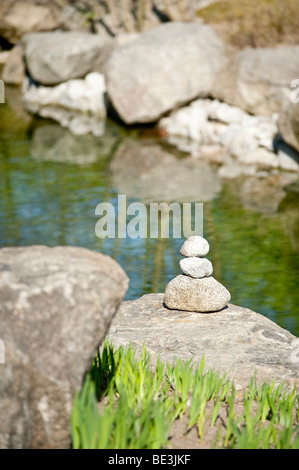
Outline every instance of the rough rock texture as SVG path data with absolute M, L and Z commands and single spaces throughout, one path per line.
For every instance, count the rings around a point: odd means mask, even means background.
M 285 142 L 291 146 L 299 152 L 299 102 L 293 104 L 290 100 L 283 108 L 280 114 L 278 122 L 278 128 L 281 135 Z M 298 75 L 299 78 L 299 72 Z
M 118 264 L 107 256 L 78 247 L 57 247 L 33 246 L 0 249 L 0 311 L 1 339 L 5 345 L 5 364 L 1 365 L 0 386 L 0 448 L 65 448 L 70 446 L 70 416 L 74 392 L 81 387 L 84 375 L 91 365 L 92 360 L 128 287 L 128 278 Z
M 193 278 L 201 278 L 210 276 L 213 272 L 213 268 L 212 264 L 208 259 L 204 258 L 192 257 L 188 258 L 181 259 L 179 264 L 182 271 L 187 275 Z
M 224 46 L 209 26 L 200 24 L 172 23 L 167 23 L 147 32 L 142 34 L 135 40 L 128 44 L 113 51 L 106 64 L 105 73 L 107 81 L 108 96 L 122 120 L 127 124 L 152 122 L 156 121 L 162 114 L 199 96 L 207 96 L 211 91 L 219 70 L 225 63 L 225 51 Z
M 210 248 L 207 240 L 200 236 L 190 236 L 184 243 L 180 251 L 181 255 L 188 257 L 197 257 L 195 256 L 201 257 L 205 256 L 209 251 Z
M 145 202 L 157 201 L 195 202 L 206 202 L 216 197 L 221 188 L 221 183 L 215 172 L 207 162 L 200 162 L 191 157 L 185 158 L 176 158 L 175 154 L 159 145 L 148 140 L 135 141 L 128 139 L 122 142 L 115 153 L 110 165 L 111 178 L 113 186 L 118 190 L 119 194 L 125 194 L 129 197 L 136 198 Z
M 208 314 L 170 310 L 163 305 L 163 294 L 150 294 L 133 301 L 123 302 L 112 322 L 108 334 L 109 338 L 116 347 L 127 346 L 130 342 L 141 352 L 143 343 L 150 353 L 153 367 L 159 354 L 161 360 L 171 362 L 176 358 L 180 358 L 184 361 L 192 358 L 195 362 L 200 361 L 204 353 L 207 368 L 218 370 L 222 373 L 228 372 L 229 376 L 237 383 L 245 387 L 255 372 L 258 381 L 285 381 L 292 386 L 299 383 L 299 339 L 286 330 L 280 327 L 262 315 L 248 309 L 229 304 L 227 308 L 218 313 Z
M 83 79 L 73 79 L 53 87 L 31 86 L 24 95 L 24 104 L 26 109 L 33 114 L 37 114 L 43 117 L 52 119 L 59 122 L 62 126 L 70 129 L 74 134 L 79 135 L 86 134 L 91 131 L 94 135 L 103 135 L 104 131 L 104 127 L 101 121 L 106 118 L 105 93 L 106 88 L 104 77 L 101 73 L 90 73 Z
M 74 5 L 70 4 L 63 7 L 60 12 L 59 19 L 60 20 L 62 29 L 66 31 L 79 31 L 90 32 L 91 26 L 88 16 L 82 9 L 78 8 Z
M 25 58 L 28 70 L 35 81 L 45 85 L 56 85 L 71 79 L 78 78 L 83 78 L 86 74 L 92 70 L 95 60 L 97 60 L 106 46 L 106 42 L 101 36 L 88 33 L 71 31 L 73 32 L 53 32 L 28 34 L 24 36 L 22 40 L 25 50 Z
M 11 43 L 16 44 L 23 35 L 30 32 L 41 31 L 49 31 L 57 28 L 60 26 L 58 5 L 51 0 L 43 0 L 43 2 L 38 2 L 35 0 L 1 0 L 0 5 L 0 36 L 2 36 Z
M 23 58 L 24 51 L 21 45 L 17 44 L 9 53 L 9 55 L 3 69 L 2 78 L 5 84 L 20 85 L 23 83 L 25 76 L 25 66 Z
M 286 171 L 299 172 L 299 155 L 297 151 L 278 138 L 277 113 L 270 116 L 262 115 L 251 115 L 237 107 L 228 105 L 217 100 L 205 99 L 197 99 L 187 106 L 183 107 L 160 119 L 158 126 L 168 142 L 184 152 L 190 153 L 194 157 L 201 160 L 207 160 L 220 166 L 219 175 L 224 178 L 234 178 L 241 175 L 253 175 L 260 171 L 269 171 L 279 169 Z M 281 131 L 296 149 L 296 135 L 298 135 L 296 112 L 298 113 L 298 105 L 292 104 L 286 110 L 281 112 L 280 120 Z
M 74 31 L 94 31 L 103 36 L 119 35 L 128 32 L 132 33 L 150 30 L 166 20 L 173 21 L 202 21 L 196 14 L 197 10 L 218 0 L 169 0 L 144 0 L 140 1 L 130 0 L 113 1 L 109 0 L 89 0 L 85 2 L 78 0 L 1 0 L 0 16 L 1 20 L 1 35 L 14 42 L 26 32 L 60 29 Z
M 178 275 L 166 285 L 164 300 L 166 306 L 171 309 L 189 311 L 202 312 L 213 312 L 222 310 L 230 300 L 231 296 L 228 290 L 211 276 L 199 279 L 191 278 L 185 275 Z
M 291 81 L 299 76 L 299 46 L 281 46 L 274 48 L 258 48 L 254 49 L 246 48 L 235 55 L 219 74 L 213 90 L 213 96 L 229 104 L 237 106 L 253 114 L 271 114 L 279 111 L 286 97 L 288 98 L 291 92 Z
M 112 36 L 104 37 L 106 44 L 101 53 L 94 62 L 92 66 L 92 71 L 103 73 L 105 72 L 106 61 L 113 50 L 117 49 L 119 47 L 129 43 L 133 41 L 138 37 L 138 33 L 124 33 L 112 38 Z
M 0 51 L 0 66 L 1 66 L 5 65 L 8 60 L 10 55 L 10 51 Z

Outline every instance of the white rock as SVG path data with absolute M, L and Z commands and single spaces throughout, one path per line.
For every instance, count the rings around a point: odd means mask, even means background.
M 25 107 L 29 112 L 58 121 L 63 127 L 67 127 L 75 134 L 84 134 L 90 132 L 96 135 L 103 135 L 103 121 L 106 116 L 106 111 L 104 95 L 106 89 L 104 76 L 99 73 L 95 72 L 89 74 L 83 79 L 74 79 L 53 87 L 39 87 L 31 86 L 25 93 L 23 98 Z
M 224 165 L 220 167 L 218 172 L 218 176 L 224 179 L 232 179 L 237 178 L 243 175 L 255 175 L 257 170 L 255 165 L 246 164 L 242 164 L 238 162 L 238 159 L 234 159 L 231 157 L 227 158 L 224 164 Z
M 180 252 L 183 256 L 190 257 L 204 257 L 209 251 L 209 244 L 207 240 L 200 236 L 195 235 L 188 238 L 184 243 L 180 251 Z
M 231 129 L 232 138 L 230 142 L 227 146 L 230 153 L 233 155 L 238 157 L 247 151 L 252 151 L 258 148 L 258 143 L 254 136 L 250 135 L 249 129 Z M 221 143 L 223 144 L 223 140 Z
M 228 124 L 239 123 L 248 116 L 246 112 L 237 107 L 228 105 L 229 104 L 219 102 L 218 100 L 214 100 L 211 104 L 209 114 L 210 119 L 216 120 Z
M 193 278 L 201 278 L 210 276 L 213 272 L 213 267 L 211 262 L 206 258 L 193 257 L 183 258 L 185 259 L 180 260 L 180 267 L 183 272 L 187 275 Z
M 186 138 L 201 145 L 212 145 L 219 144 L 225 147 L 233 155 L 238 157 L 247 152 L 253 151 L 261 147 L 273 152 L 273 141 L 274 137 L 277 132 L 277 116 L 274 114 L 270 116 L 263 116 L 261 115 L 253 116 L 236 107 L 222 103 L 217 100 L 205 99 L 197 99 L 189 105 L 182 108 L 159 121 L 159 127 L 169 136 L 173 136 Z M 197 149 L 191 152 L 193 156 L 198 156 L 199 153 Z
M 106 113 L 104 101 L 104 94 L 106 90 L 104 77 L 101 73 L 94 72 L 86 76 L 85 79 L 78 79 L 70 80 L 54 87 L 38 87 L 32 86 L 25 94 L 23 99 L 26 107 L 30 112 L 38 113 L 40 109 L 47 106 L 56 107 L 62 107 L 66 109 L 81 112 L 86 112 L 103 117 L 105 117 Z

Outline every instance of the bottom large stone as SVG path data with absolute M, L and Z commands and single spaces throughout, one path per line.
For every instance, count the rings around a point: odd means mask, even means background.
M 201 313 L 218 311 L 224 308 L 230 300 L 231 297 L 229 291 L 212 276 L 200 279 L 196 279 L 183 275 L 179 275 L 169 282 L 165 290 L 164 303 L 168 308 L 173 309 L 194 312 L 201 312 Z

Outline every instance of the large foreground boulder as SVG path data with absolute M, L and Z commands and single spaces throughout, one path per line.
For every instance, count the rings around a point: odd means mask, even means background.
M 113 51 L 107 61 L 105 71 L 109 98 L 122 120 L 127 124 L 153 122 L 157 120 L 162 114 L 199 96 L 206 96 L 211 92 L 219 70 L 225 63 L 226 59 L 224 45 L 209 26 L 200 24 L 174 22 L 162 25 L 148 32 L 142 34 L 135 40 Z
M 257 48 L 255 49 L 247 48 L 237 53 L 227 64 L 220 73 L 215 84 L 213 91 L 213 96 L 231 105 L 237 106 L 253 114 L 271 114 L 279 111 L 285 100 L 289 98 L 291 91 L 291 81 L 299 76 L 299 46 L 281 46 L 274 48 Z
M 56 85 L 71 79 L 78 78 L 83 78 L 89 72 L 93 70 L 93 66 L 95 62 L 105 50 L 106 42 L 101 36 L 85 32 L 77 32 L 73 31 L 67 32 L 56 31 L 58 32 L 34 33 L 25 35 L 22 40 L 25 51 L 25 58 L 28 70 L 33 79 L 37 82 L 44 85 Z
M 159 354 L 162 361 L 171 363 L 176 358 L 180 358 L 184 361 L 192 359 L 196 364 L 204 355 L 207 368 L 226 373 L 239 385 L 243 387 L 247 386 L 250 378 L 255 374 L 258 381 L 285 381 L 289 386 L 299 385 L 299 339 L 286 330 L 280 327 L 262 315 L 245 308 L 230 304 L 220 312 L 208 313 L 185 312 L 166 308 L 163 302 L 164 294 L 148 294 L 136 300 L 123 302 L 113 320 L 107 336 L 117 348 L 121 345 L 126 346 L 131 342 L 138 352 L 142 351 L 143 342 L 150 353 L 153 366 Z
M 82 248 L 72 247 L 61 247 L 31 246 L 33 247 L 4 248 L 0 250 L 0 338 L 5 347 L 5 363 L 0 365 L 0 448 L 65 448 L 70 446 L 70 417 L 74 393 L 81 387 L 84 374 L 90 367 L 98 346 L 105 334 L 113 316 L 125 294 L 128 286 L 128 278 L 118 264 L 109 257 Z

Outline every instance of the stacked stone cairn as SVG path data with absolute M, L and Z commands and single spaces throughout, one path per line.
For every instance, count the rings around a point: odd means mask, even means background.
M 180 261 L 180 267 L 184 274 L 176 277 L 170 281 L 166 287 L 164 299 L 165 305 L 171 309 L 205 313 L 219 311 L 225 307 L 231 298 L 229 291 L 212 276 L 213 270 L 212 263 L 205 257 L 209 251 L 209 244 L 207 240 L 200 236 L 192 236 L 184 242 L 180 252 L 185 258 Z

